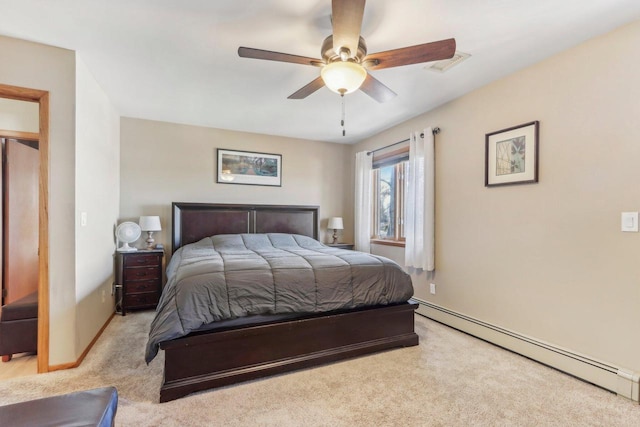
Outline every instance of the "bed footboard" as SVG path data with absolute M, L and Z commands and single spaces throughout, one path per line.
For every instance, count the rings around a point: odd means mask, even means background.
M 162 343 L 161 347 L 165 352 L 164 380 L 160 393 L 160 402 L 170 401 L 198 391 L 219 387 L 303 368 L 311 367 L 335 361 L 372 353 L 392 348 L 418 345 L 418 337 L 414 330 L 414 311 L 418 305 L 406 303 L 292 320 L 263 325 L 241 327 L 234 329 L 195 334 Z

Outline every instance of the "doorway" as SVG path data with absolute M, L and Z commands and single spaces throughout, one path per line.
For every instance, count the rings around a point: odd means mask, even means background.
M 2 183 L 2 306 L 9 304 L 38 291 L 38 192 L 39 158 L 37 137 L 26 139 L 28 135 L 21 139 L 5 137 L 0 129 L 0 137 L 2 164 L 1 182 Z
M 49 159 L 49 92 L 40 90 L 0 84 L 0 98 L 5 98 L 39 103 L 38 156 L 39 160 L 38 193 L 38 246 L 39 250 L 38 263 L 38 334 L 37 357 L 38 373 L 49 372 L 49 258 L 48 203 L 49 193 L 48 189 Z

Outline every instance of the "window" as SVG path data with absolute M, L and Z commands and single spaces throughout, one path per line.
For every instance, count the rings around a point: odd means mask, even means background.
M 373 198 L 373 214 L 372 239 L 398 243 L 405 241 L 404 226 L 404 205 L 406 189 L 405 181 L 406 171 L 408 167 L 408 150 L 404 149 L 384 155 L 373 158 Z

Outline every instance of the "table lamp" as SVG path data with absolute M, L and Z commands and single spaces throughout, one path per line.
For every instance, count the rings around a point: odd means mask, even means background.
M 332 244 L 336 244 L 338 239 L 337 230 L 341 230 L 344 228 L 343 225 L 343 219 L 340 217 L 331 217 L 328 222 L 328 229 L 333 229 L 333 234 L 332 236 L 333 240 Z
M 156 231 L 161 231 L 161 225 L 159 216 L 141 216 L 139 219 L 139 224 L 142 231 L 147 231 L 149 237 L 146 239 L 147 245 L 147 250 L 152 250 L 154 245 L 153 232 Z

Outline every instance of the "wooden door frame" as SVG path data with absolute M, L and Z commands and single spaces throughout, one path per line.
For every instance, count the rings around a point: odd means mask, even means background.
M 48 178 L 49 164 L 49 92 L 46 91 L 0 84 L 0 98 L 4 98 L 34 102 L 39 104 L 39 170 L 39 269 L 38 292 L 38 326 L 37 361 L 38 373 L 44 373 L 49 371 L 49 243 L 48 199 L 49 195 L 48 188 L 49 182 Z

